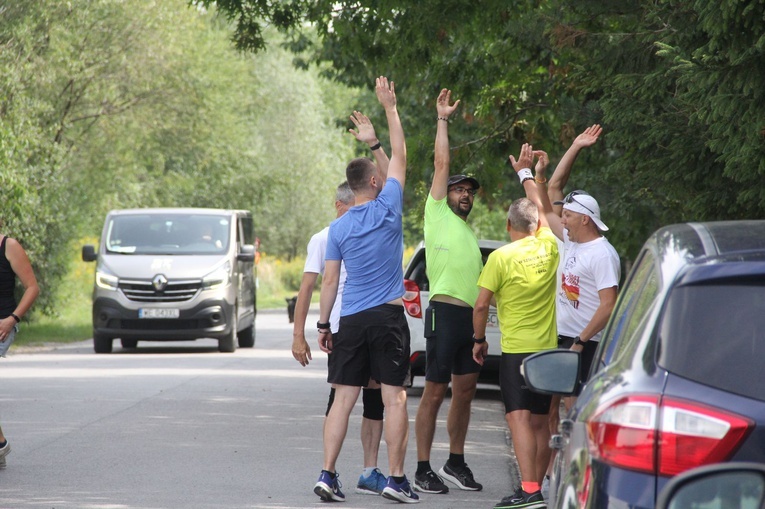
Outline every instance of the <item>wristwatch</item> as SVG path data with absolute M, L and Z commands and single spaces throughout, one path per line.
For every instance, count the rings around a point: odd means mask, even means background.
M 473 340 L 475 344 L 482 344 L 486 342 L 486 338 L 485 336 L 481 338 L 476 338 L 474 334 L 473 336 Z
M 323 323 L 319 321 L 317 321 L 317 327 L 319 331 L 324 330 L 329 330 L 331 326 L 330 322 Z
M 574 344 L 583 346 L 588 342 L 581 340 L 581 339 L 578 335 L 577 337 L 576 335 Z

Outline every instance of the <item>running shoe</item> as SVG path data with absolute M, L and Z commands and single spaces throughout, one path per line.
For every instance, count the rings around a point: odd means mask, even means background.
M 387 479 L 378 468 L 375 468 L 367 478 L 362 474 L 359 478 L 356 489 L 356 492 L 361 494 L 376 495 L 380 495 L 385 487 L 387 482 Z
M 388 499 L 397 501 L 403 503 L 419 503 L 419 496 L 413 492 L 409 482 L 405 476 L 402 483 L 396 483 L 392 476 L 389 476 L 385 487 L 382 492 L 382 496 Z
M 314 488 L 314 493 L 319 496 L 322 500 L 327 502 L 334 501 L 342 502 L 345 501 L 345 496 L 340 489 L 342 485 L 339 480 L 339 474 L 335 473 L 334 475 L 323 469 Z
M 453 467 L 447 462 L 439 471 L 439 475 L 443 478 L 457 485 L 461 490 L 478 491 L 482 490 L 482 485 L 474 480 L 473 473 L 466 464 L 460 467 Z
M 449 492 L 449 488 L 444 483 L 442 479 L 434 472 L 432 470 L 428 470 L 425 474 L 415 474 L 414 489 L 419 492 L 433 494 L 445 494 Z

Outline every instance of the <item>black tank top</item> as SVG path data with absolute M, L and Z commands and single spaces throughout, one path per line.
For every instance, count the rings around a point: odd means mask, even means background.
M 8 317 L 16 308 L 16 303 L 14 293 L 16 276 L 6 256 L 6 241 L 8 237 L 6 235 L 0 243 L 0 318 Z

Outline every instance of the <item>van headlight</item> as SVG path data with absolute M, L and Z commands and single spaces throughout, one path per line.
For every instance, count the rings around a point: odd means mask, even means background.
M 117 291 L 119 278 L 102 269 L 96 270 L 96 285 L 100 288 L 108 290 Z
M 213 289 L 228 285 L 230 282 L 230 274 L 231 266 L 230 262 L 226 262 L 226 263 L 204 277 L 202 283 L 202 289 L 206 290 Z

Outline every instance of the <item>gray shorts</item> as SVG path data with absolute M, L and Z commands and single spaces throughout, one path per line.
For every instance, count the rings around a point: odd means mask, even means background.
M 11 345 L 14 341 L 18 330 L 18 325 L 14 325 L 13 329 L 11 331 L 4 341 L 0 342 L 0 357 L 5 357 L 7 352 Z

